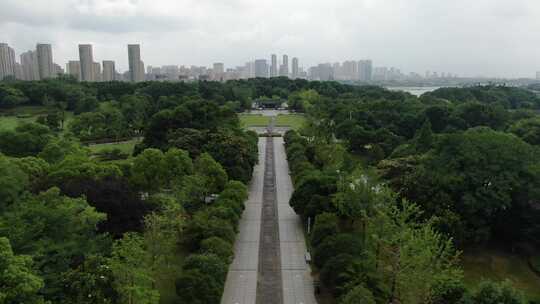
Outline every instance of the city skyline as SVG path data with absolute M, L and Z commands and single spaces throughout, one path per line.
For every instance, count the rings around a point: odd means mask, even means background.
M 270 0 L 195 1 L 104 0 L 82 1 L 54 0 L 45 2 L 4 0 L 0 14 L 0 40 L 19 50 L 31 49 L 37 40 L 54 45 L 57 58 L 77 58 L 77 50 L 72 46 L 82 43 L 94 44 L 94 57 L 116 60 L 118 70 L 127 70 L 128 60 L 123 57 L 124 49 L 117 46 L 137 42 L 145 49 L 145 61 L 155 66 L 178 64 L 208 65 L 214 62 L 226 62 L 230 66 L 240 65 L 248 58 L 257 58 L 263 54 L 298 54 L 305 68 L 322 62 L 341 62 L 350 58 L 367 58 L 408 71 L 443 71 L 468 76 L 511 77 L 531 77 L 540 67 L 540 45 L 534 35 L 540 28 L 540 2 L 532 0 L 518 0 L 510 2 L 502 0 L 462 0 L 439 2 L 424 0 L 403 1 L 381 0 L 344 0 L 337 3 L 301 0 L 292 1 Z
M 64 73 L 74 76 L 77 80 L 86 81 L 119 80 L 127 80 L 137 82 L 148 80 L 183 80 L 180 70 L 195 69 L 197 76 L 207 76 L 200 79 L 219 80 L 225 80 L 255 77 L 267 77 L 286 76 L 292 78 L 302 78 L 314 80 L 334 80 L 372 82 L 370 81 L 415 80 L 441 78 L 477 78 L 441 71 L 433 71 L 427 70 L 421 73 L 410 71 L 405 72 L 398 67 L 382 65 L 375 66 L 372 59 L 348 60 L 333 62 L 324 62 L 305 67 L 299 63 L 299 59 L 296 55 L 290 60 L 288 54 L 282 54 L 280 59 L 276 54 L 270 54 L 268 58 L 260 57 L 235 66 L 222 62 L 216 62 L 203 66 L 199 66 L 191 64 L 181 65 L 169 64 L 158 66 L 150 64 L 145 65 L 141 58 L 141 44 L 127 44 L 129 68 L 124 71 L 117 69 L 117 60 L 113 60 L 94 57 L 94 49 L 92 44 L 78 44 L 78 50 L 79 60 L 68 60 L 65 64 L 58 64 L 51 59 L 55 48 L 49 44 L 38 43 L 35 50 L 31 50 L 18 54 L 16 50 L 7 44 L 0 42 L 0 73 L 5 73 L 6 67 L 12 66 L 13 75 L 18 79 L 33 80 L 50 77 L 60 73 Z M 162 70 L 169 70 L 166 74 L 173 75 L 177 77 L 159 77 Z M 539 79 L 537 72 L 522 79 Z M 38 62 L 33 71 L 28 65 L 33 65 Z M 157 78 L 148 77 L 154 73 Z M 480 78 L 492 78 L 488 76 L 480 76 Z M 43 78 L 40 73 L 48 75 Z M 45 58 L 40 60 L 40 54 Z M 193 76 L 190 71 L 187 76 Z M 40 52 L 40 48 L 45 50 Z M 37 77 L 32 75 L 37 73 Z

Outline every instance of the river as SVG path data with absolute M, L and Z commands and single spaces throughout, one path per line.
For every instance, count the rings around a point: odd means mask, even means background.
M 416 96 L 420 96 L 425 93 L 433 91 L 442 87 L 440 87 L 435 86 L 431 87 L 425 86 L 427 87 L 387 87 L 387 89 L 394 91 L 402 91 L 410 93 Z

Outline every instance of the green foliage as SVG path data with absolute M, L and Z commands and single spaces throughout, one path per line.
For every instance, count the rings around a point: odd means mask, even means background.
M 132 182 L 141 188 L 150 191 L 156 191 L 164 183 L 165 172 L 164 155 L 159 149 L 146 149 L 133 160 L 132 177 Z
M 83 263 L 69 270 L 64 274 L 63 285 L 65 286 L 63 303 L 98 304 L 107 304 L 116 303 L 118 296 L 117 292 L 113 287 L 114 281 L 114 277 L 111 269 L 108 265 L 107 259 L 101 255 L 95 254 L 86 257 Z
M 169 184 L 170 187 L 182 180 L 184 176 L 192 174 L 194 172 L 194 168 L 192 160 L 189 156 L 188 152 L 186 151 L 174 148 L 170 148 L 164 155 L 164 164 L 166 167 L 166 174 L 165 179 Z
M 358 285 L 350 290 L 345 296 L 341 299 L 340 304 L 360 304 L 358 303 L 367 304 L 375 304 L 376 302 L 372 293 L 365 287 L 361 285 Z
M 18 255 L 14 254 L 8 239 L 4 237 L 0 237 L 0 303 L 7 304 L 12 304 L 23 303 L 34 304 L 45 303 L 39 294 L 39 290 L 44 286 L 43 280 L 32 270 L 32 260 L 30 256 Z
M 178 199 L 181 203 L 183 207 L 188 213 L 192 214 L 196 212 L 205 206 L 205 197 L 209 194 L 209 190 L 206 186 L 206 177 L 199 175 L 190 175 L 183 178 L 179 188 L 178 195 Z
M 136 304 L 155 304 L 159 303 L 159 293 L 154 287 L 154 281 L 151 275 L 152 271 L 149 254 L 145 249 L 145 242 L 142 237 L 134 233 L 126 233 L 122 239 L 115 242 L 112 252 L 112 256 L 109 260 L 109 265 L 114 276 L 114 287 L 120 297 L 119 303 Z
M 235 235 L 233 226 L 228 221 L 209 216 L 209 214 L 205 212 L 197 212 L 189 222 L 186 227 L 185 232 L 186 245 L 193 250 L 198 250 L 202 241 L 205 239 L 212 237 L 218 237 L 232 244 L 234 241 Z
M 306 217 L 311 217 L 313 218 L 319 214 L 325 212 L 331 212 L 334 210 L 329 197 L 336 192 L 336 177 L 319 174 L 312 174 L 304 179 L 301 183 L 298 184 L 290 200 L 290 204 L 296 212 Z
M 211 155 L 207 153 L 203 153 L 202 155 L 197 158 L 194 164 L 195 172 L 200 175 L 204 178 L 205 182 L 204 184 L 209 193 L 218 193 L 223 190 L 228 179 L 227 174 L 221 165 L 213 159 Z
M 223 289 L 223 286 L 216 280 L 212 274 L 204 274 L 197 270 L 189 270 L 182 273 L 176 280 L 176 292 L 180 299 L 180 304 L 206 304 L 219 303 Z
M 497 229 L 496 219 L 503 215 L 522 208 L 528 209 L 514 200 L 519 197 L 523 200 L 532 199 L 535 195 L 533 188 L 537 181 L 534 166 L 535 153 L 532 147 L 513 135 L 482 128 L 477 128 L 461 133 L 447 135 L 438 143 L 430 157 L 424 158 L 420 167 L 405 179 L 406 183 L 402 188 L 407 189 L 406 196 L 419 202 L 431 214 L 443 215 L 441 201 L 444 201 L 449 210 L 458 214 L 465 223 L 469 241 L 480 242 L 490 239 L 493 230 Z M 506 232 L 498 237 L 508 236 L 507 240 L 515 239 L 519 231 L 514 230 L 514 236 Z
M 2 84 L 0 84 L 0 108 L 8 108 L 23 104 L 27 102 L 28 98 L 19 90 L 15 88 Z
M 18 166 L 16 161 L 9 160 L 8 158 L 0 154 L 0 212 L 10 205 L 17 201 L 20 196 L 27 186 L 28 185 L 29 175 L 23 170 Z
M 10 161 L 16 165 L 25 173 L 28 178 L 29 182 L 32 187 L 42 181 L 48 173 L 50 165 L 44 160 L 40 158 L 34 157 L 25 157 L 23 158 L 15 158 Z M 14 172 L 3 176 L 10 176 L 11 178 L 19 176 Z M 17 183 L 20 185 L 24 185 L 24 182 L 20 181 Z M 5 168 L 9 168 L 2 165 L 0 167 Z
M 49 163 L 52 164 L 58 163 L 64 159 L 68 155 L 74 155 L 76 154 L 85 155 L 89 154 L 87 150 L 80 146 L 80 144 L 71 140 L 64 138 L 57 138 L 59 139 L 54 139 L 48 142 L 43 149 L 38 155 L 38 157 L 43 159 Z
M 203 255 L 193 255 L 187 258 L 183 266 L 183 271 L 176 283 L 176 290 L 181 299 L 181 303 L 218 303 L 221 297 L 227 272 L 227 264 L 217 256 L 212 254 L 205 254 Z
M 51 138 L 51 131 L 45 126 L 34 123 L 23 123 L 15 128 L 15 130 L 10 130 L 0 131 L 0 152 L 1 152 L 9 156 L 19 157 L 30 156 L 35 156 L 42 151 Z
M 144 221 L 144 231 L 143 236 L 146 244 L 145 249 L 149 256 L 149 266 L 155 277 L 159 275 L 157 272 L 161 269 L 165 269 L 171 264 L 177 249 L 177 243 L 181 236 L 183 228 L 185 224 L 184 214 L 178 206 L 167 206 L 160 212 L 153 212 L 145 216 Z
M 218 237 L 211 237 L 206 239 L 201 242 L 201 252 L 205 254 L 213 254 L 219 257 L 224 261 L 229 263 L 233 261 L 232 260 L 234 253 L 233 246 L 226 241 Z
M 486 281 L 481 283 L 471 296 L 471 300 L 475 303 L 482 304 L 522 304 L 526 303 L 526 302 L 522 294 L 515 290 L 508 281 L 497 283 L 490 281 Z
M 338 221 L 338 217 L 333 213 L 323 213 L 316 216 L 315 221 L 311 235 L 311 244 L 317 248 L 325 239 L 338 233 L 339 232 Z
M 16 252 L 32 256 L 41 275 L 45 281 L 45 288 L 41 291 L 50 299 L 62 296 L 59 292 L 62 285 L 63 273 L 69 270 L 69 266 L 78 258 L 94 252 L 106 244 L 96 236 L 96 225 L 105 219 L 105 215 L 97 212 L 82 198 L 70 198 L 60 195 L 59 189 L 53 188 L 36 196 L 28 197 L 12 205 L 2 216 L 0 222 L 0 236 L 9 236 L 13 247 Z
M 324 240 L 320 245 L 315 248 L 314 258 L 314 262 L 319 268 L 326 264 L 332 257 L 336 257 L 340 254 L 348 254 L 352 256 L 358 255 L 362 253 L 364 248 L 360 239 L 356 236 L 351 234 L 346 234 L 343 233 L 330 236 L 324 239 Z
M 528 143 L 532 145 L 540 145 L 540 117 L 535 117 L 533 118 L 529 118 L 520 120 L 513 124 L 509 129 L 510 132 L 515 134 Z
M 528 108 L 538 108 L 540 101 L 534 93 L 524 89 L 504 86 L 488 85 L 490 86 L 478 86 L 463 88 L 441 88 L 435 91 L 426 94 L 426 97 L 433 97 L 445 99 L 460 103 L 475 101 L 482 103 L 497 104 L 511 109 Z

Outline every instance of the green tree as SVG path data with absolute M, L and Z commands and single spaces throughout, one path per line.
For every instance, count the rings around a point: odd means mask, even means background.
M 509 129 L 509 131 L 515 134 L 528 143 L 532 145 L 540 145 L 540 117 L 535 117 L 533 118 L 529 118 L 520 120 L 513 124 Z
M 223 290 L 223 286 L 215 279 L 213 275 L 205 274 L 197 270 L 189 270 L 181 273 L 181 275 L 177 278 L 175 283 L 176 287 L 176 292 L 180 299 L 180 304 L 208 304 L 219 303 Z
M 165 179 L 171 187 L 176 183 L 181 182 L 184 176 L 193 174 L 194 168 L 192 160 L 189 156 L 188 152 L 174 148 L 170 148 L 164 155 L 164 164 L 166 167 L 166 174 Z
M 462 272 L 458 265 L 459 254 L 455 249 L 451 239 L 446 238 L 435 230 L 430 222 L 421 224 L 417 222 L 421 214 L 419 207 L 404 200 L 401 205 L 379 205 L 377 212 L 370 220 L 368 224 L 368 232 L 371 255 L 375 257 L 377 271 L 382 274 L 383 280 L 389 289 L 388 302 L 397 301 L 401 303 L 412 303 L 425 302 L 433 298 L 434 284 L 438 284 L 441 276 L 462 280 Z
M 483 304 L 525 304 L 526 302 L 522 294 L 514 289 L 509 281 L 505 281 L 500 283 L 496 283 L 491 281 L 483 281 L 478 287 L 472 294 L 471 298 L 474 303 Z
M 205 254 L 213 254 L 228 262 L 229 264 L 232 260 L 234 253 L 233 246 L 226 241 L 218 237 L 211 237 L 206 239 L 201 242 L 201 252 Z
M 28 185 L 28 175 L 16 165 L 18 163 L 15 161 L 11 161 L 6 157 L 0 154 L 0 211 L 4 210 L 7 207 L 18 200 L 18 199 Z
M 315 221 L 311 235 L 311 244 L 316 247 L 320 244 L 327 238 L 338 233 L 339 231 L 338 222 L 338 218 L 336 214 L 332 213 L 323 213 L 316 216 Z
M 143 236 L 145 241 L 146 247 L 149 257 L 149 262 L 152 272 L 157 276 L 160 269 L 167 269 L 171 264 L 177 248 L 177 243 L 180 238 L 184 224 L 184 217 L 179 206 L 168 206 L 163 211 L 151 213 L 145 216 L 144 221 L 145 227 Z
M 97 236 L 96 231 L 96 225 L 105 219 L 105 215 L 97 212 L 82 198 L 70 198 L 60 195 L 59 189 L 53 187 L 47 191 L 20 201 L 10 206 L 0 219 L 0 236 L 10 236 L 12 246 L 16 252 L 32 256 L 41 275 L 45 281 L 45 288 L 41 291 L 51 300 L 61 298 L 61 294 L 57 292 L 62 287 L 63 273 L 69 270 L 71 265 L 78 259 L 92 253 L 103 249 L 107 244 L 106 240 Z
M 112 252 L 112 256 L 109 260 L 109 265 L 114 276 L 114 286 L 120 297 L 120 303 L 133 304 L 155 304 L 159 303 L 160 293 L 155 289 L 150 262 L 150 257 L 145 247 L 145 242 L 144 238 L 135 233 L 125 233 L 123 238 L 115 242 Z
M 23 104 L 27 102 L 28 98 L 19 90 L 15 88 L 11 87 L 7 85 L 1 84 L 0 87 L 0 108 L 8 108 Z
M 44 303 L 43 299 L 39 294 L 40 289 L 44 286 L 44 281 L 32 270 L 32 260 L 30 256 L 18 255 L 14 254 L 8 239 L 0 236 L 0 303 L 5 304 L 16 304 L 20 303 L 37 304 Z
M 431 129 L 431 124 L 429 120 L 426 120 L 422 126 L 423 127 L 419 130 L 418 130 L 416 135 L 415 136 L 415 143 L 417 151 L 422 153 L 427 151 L 432 147 L 434 139 L 433 137 L 433 133 Z
M 164 161 L 164 155 L 159 149 L 146 149 L 133 160 L 132 175 L 132 181 L 142 189 L 149 191 L 156 191 L 164 185 L 164 179 L 166 175 L 165 170 L 166 172 Z
M 206 196 L 209 194 L 209 190 L 206 186 L 207 179 L 203 176 L 199 175 L 188 175 L 183 178 L 177 191 L 178 200 L 180 201 L 183 207 L 187 212 L 192 214 L 204 207 L 206 205 L 205 200 Z
M 62 293 L 64 297 L 62 303 L 95 304 L 109 304 L 116 303 L 118 296 L 113 287 L 114 283 L 113 273 L 107 263 L 107 259 L 99 254 L 93 254 L 85 258 L 84 262 L 76 267 L 69 270 L 64 274 L 63 281 L 64 289 Z
M 358 285 L 352 289 L 341 299 L 340 304 L 374 304 L 376 303 L 373 294 L 367 288 L 362 285 Z
M 195 162 L 195 172 L 205 178 L 205 185 L 210 193 L 218 193 L 223 190 L 228 179 L 227 174 L 220 164 L 213 159 L 211 155 L 207 153 L 204 153 L 199 156 Z
M 54 139 L 48 142 L 38 156 L 46 161 L 51 164 L 58 163 L 64 159 L 67 155 L 72 154 L 88 155 L 88 150 L 84 148 L 78 143 L 68 139 L 64 138 L 57 138 L 59 139 Z

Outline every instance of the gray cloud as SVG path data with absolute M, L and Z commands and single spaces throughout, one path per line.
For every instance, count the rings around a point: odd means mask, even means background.
M 540 67 L 540 43 L 536 37 L 540 29 L 540 2 L 536 0 L 456 0 L 450 1 L 416 0 L 140 0 L 2 0 L 0 12 L 0 39 L 9 43 L 20 53 L 39 41 L 52 42 L 56 59 L 60 64 L 77 57 L 77 43 L 93 43 L 96 60 L 115 59 L 121 68 L 126 68 L 127 62 L 125 44 L 136 42 L 142 43 L 142 54 L 146 64 L 157 65 L 165 64 L 208 65 L 215 61 L 225 62 L 229 66 L 239 65 L 254 58 L 269 57 L 270 53 L 287 53 L 291 56 L 298 56 L 304 66 L 322 62 L 331 62 L 352 59 L 372 58 L 376 65 L 395 66 L 404 70 L 422 73 L 426 70 L 456 73 L 464 75 L 517 76 L 532 76 Z

